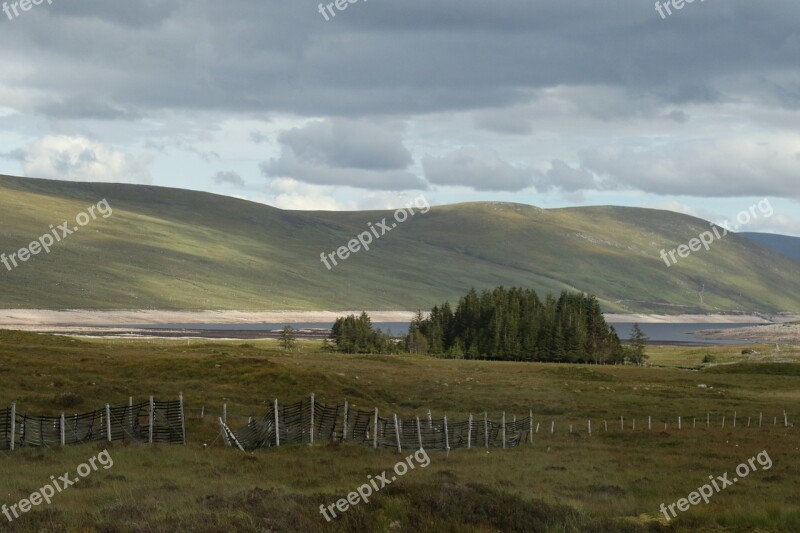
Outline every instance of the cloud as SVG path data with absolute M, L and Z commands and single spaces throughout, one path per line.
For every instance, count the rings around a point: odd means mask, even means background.
M 144 156 L 135 157 L 96 141 L 79 136 L 54 135 L 45 137 L 31 144 L 25 152 L 23 166 L 25 174 L 32 177 L 75 181 L 100 182 L 151 183 L 152 177 L 148 168 L 151 161 L 150 157 Z
M 283 209 L 300 210 L 322 210 L 337 211 L 353 209 L 355 205 L 340 202 L 333 197 L 332 188 L 328 187 L 306 184 L 290 178 L 279 178 L 270 180 L 267 189 L 272 198 L 266 203 Z
M 254 130 L 250 132 L 249 137 L 250 141 L 256 144 L 266 143 L 270 139 L 268 135 L 258 130 Z
M 533 185 L 533 171 L 513 166 L 500 158 L 498 154 L 492 150 L 471 148 L 462 148 L 442 157 L 425 156 L 422 161 L 426 179 L 432 184 L 444 186 L 467 186 L 479 191 L 520 191 Z
M 411 154 L 404 145 L 402 137 L 403 127 L 400 122 L 386 122 L 356 121 L 344 119 L 332 119 L 313 122 L 303 127 L 282 132 L 279 136 L 281 155 L 261 164 L 262 173 L 268 177 L 286 177 L 311 184 L 349 186 L 366 189 L 381 190 L 401 190 L 425 188 L 425 184 L 414 174 L 406 170 L 413 162 Z
M 52 101 L 39 106 L 38 111 L 49 117 L 57 119 L 85 119 L 108 120 L 137 120 L 142 117 L 136 112 L 127 110 L 117 106 L 96 100 L 88 95 L 73 95 L 64 100 Z
M 231 171 L 226 171 L 224 172 L 219 172 L 213 177 L 213 181 L 217 184 L 222 185 L 232 185 L 238 187 L 245 187 L 246 184 L 242 177 L 238 173 Z
M 551 164 L 551 168 L 539 178 L 536 181 L 537 189 L 542 190 L 558 189 L 564 192 L 571 193 L 590 190 L 597 188 L 594 175 L 586 169 L 580 168 L 574 168 L 560 160 L 554 160 Z
M 583 167 L 601 176 L 609 187 L 632 189 L 664 195 L 682 195 L 704 197 L 779 196 L 800 199 L 800 190 L 797 186 L 797 177 L 800 173 L 800 135 L 761 135 L 754 138 L 736 137 L 725 139 L 702 139 L 634 148 L 615 146 L 584 151 L 581 155 Z

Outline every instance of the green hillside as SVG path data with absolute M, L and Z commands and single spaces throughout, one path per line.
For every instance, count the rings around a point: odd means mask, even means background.
M 744 238 L 732 234 L 667 269 L 658 252 L 676 247 L 710 228 L 706 221 L 672 212 L 618 207 L 598 207 L 544 210 L 524 204 L 476 203 L 436 207 L 426 214 L 418 214 L 375 242 L 369 252 L 360 251 L 330 271 L 320 262 L 320 253 L 333 251 L 392 212 L 311 212 L 285 211 L 260 204 L 205 193 L 138 185 L 79 183 L 0 177 L 0 252 L 13 253 L 66 220 L 73 227 L 76 215 L 104 198 L 111 204 L 114 216 L 92 222 L 45 254 L 40 254 L 10 271 L 0 264 L 0 308 L 313 310 L 318 309 L 425 309 L 446 299 L 456 299 L 470 288 L 521 285 L 545 292 L 575 289 L 596 293 L 607 311 L 665 312 L 800 311 L 800 264 Z M 703 305 L 698 293 L 704 284 Z

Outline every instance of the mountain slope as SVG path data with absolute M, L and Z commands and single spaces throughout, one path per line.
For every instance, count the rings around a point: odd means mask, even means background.
M 738 234 L 757 243 L 758 243 L 797 261 L 800 261 L 800 238 L 775 234 L 747 232 Z
M 545 292 L 575 289 L 596 293 L 607 311 L 669 312 L 800 311 L 800 264 L 737 235 L 730 235 L 668 268 L 659 257 L 660 249 L 673 249 L 709 228 L 706 221 L 672 212 L 618 207 L 599 207 L 543 210 L 523 204 L 473 203 L 438 207 L 413 217 L 373 243 L 370 252 L 360 251 L 330 271 L 320 262 L 320 252 L 331 252 L 392 212 L 311 212 L 285 211 L 260 204 L 205 193 L 136 185 L 81 183 L 0 177 L 0 252 L 12 253 L 63 221 L 74 221 L 77 214 L 105 197 L 115 212 L 109 219 L 99 218 L 53 248 L 49 255 L 40 254 L 10 272 L 0 265 L 0 308 L 181 309 L 287 310 L 292 309 L 424 309 L 445 299 L 455 299 L 472 286 L 479 289 L 502 285 L 524 285 Z M 701 305 L 699 290 L 706 286 Z

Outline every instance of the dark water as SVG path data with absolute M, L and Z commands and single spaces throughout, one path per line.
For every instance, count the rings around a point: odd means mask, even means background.
M 704 323 L 662 323 L 650 324 L 644 323 L 639 325 L 653 343 L 680 343 L 703 344 L 742 344 L 743 340 L 732 340 L 697 337 L 691 336 L 692 332 L 709 329 L 728 329 L 756 325 L 751 323 L 724 324 Z M 251 338 L 255 332 L 266 332 L 279 330 L 288 324 L 278 323 L 238 324 L 216 324 L 212 323 L 194 324 L 145 324 L 129 326 L 125 326 L 126 329 L 169 330 L 190 330 L 196 332 L 249 332 Z M 390 332 L 394 335 L 405 335 L 408 331 L 408 322 L 381 322 L 374 325 L 385 332 Z M 330 329 L 333 324 L 325 322 L 302 322 L 289 324 L 296 329 Z M 628 340 L 633 323 L 616 323 L 609 323 L 616 328 L 618 334 L 623 341 Z

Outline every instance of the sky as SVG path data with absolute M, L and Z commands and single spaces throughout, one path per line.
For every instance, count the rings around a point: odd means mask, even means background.
M 247 199 L 287 209 L 354 210 L 398 207 L 422 193 L 433 205 L 477 201 L 520 202 L 546 208 L 591 205 L 619 205 L 667 209 L 723 222 L 767 199 L 774 213 L 752 219 L 742 230 L 800 235 L 800 30 L 800 4 L 795 0 L 712 0 L 654 6 L 652 0 L 354 0 L 323 5 L 311 0 L 44 0 L 38 5 L 6 2 L 0 15 L 0 173 L 61 180 L 142 183 L 198 190 Z

